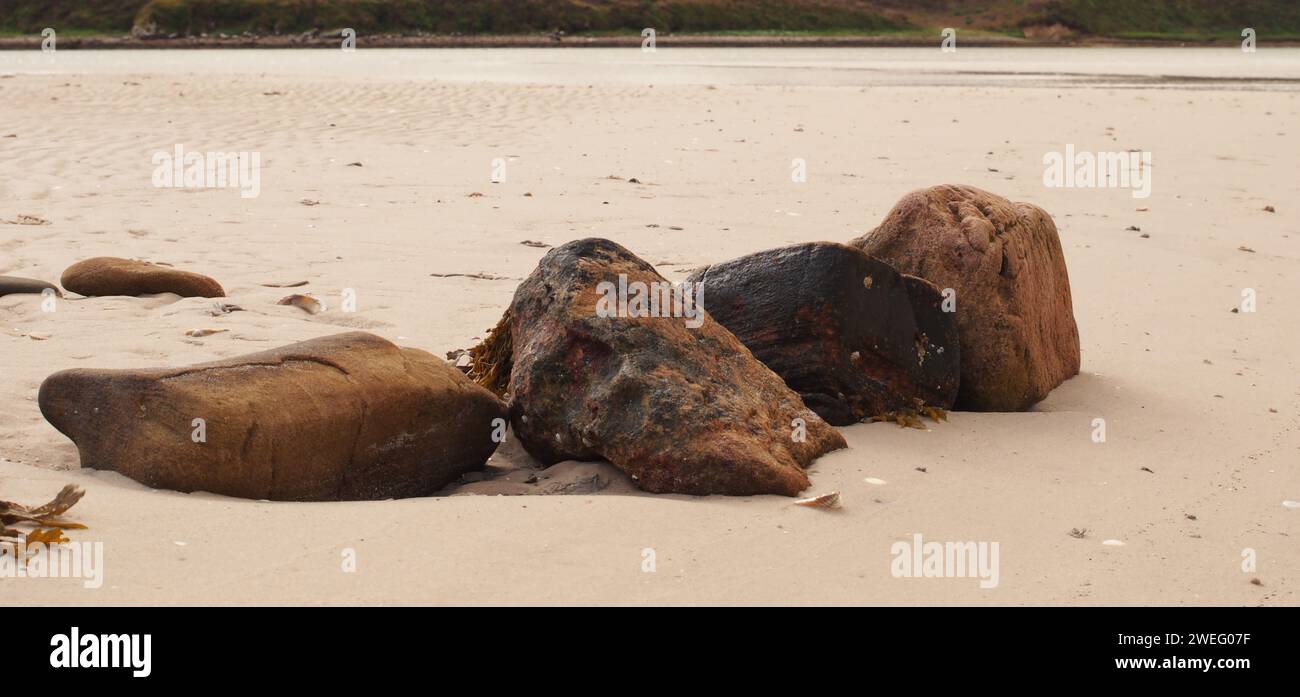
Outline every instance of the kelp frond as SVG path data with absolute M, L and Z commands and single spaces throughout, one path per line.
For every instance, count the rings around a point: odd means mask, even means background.
M 512 365 L 513 341 L 511 330 L 511 313 L 508 308 L 498 323 L 489 333 L 483 342 L 469 349 L 469 354 L 471 359 L 468 376 L 476 382 L 499 396 L 504 396 L 508 388 Z

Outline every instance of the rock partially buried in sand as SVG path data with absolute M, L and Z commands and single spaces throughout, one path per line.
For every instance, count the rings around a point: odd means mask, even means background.
M 641 283 L 661 290 L 669 285 L 650 265 L 617 244 L 604 239 L 584 239 L 551 250 L 517 290 L 507 314 L 485 343 L 473 350 L 476 376 L 499 391 L 508 386 L 513 427 L 525 449 L 547 466 L 566 459 L 587 460 L 604 458 L 633 477 L 640 488 L 657 493 L 752 495 L 769 494 L 795 495 L 810 485 L 804 470 L 819 455 L 846 446 L 844 438 L 813 412 L 727 330 L 694 307 L 675 314 L 658 302 L 655 316 L 634 312 L 635 300 L 614 316 L 598 316 L 598 302 L 621 284 L 629 290 L 629 301 Z
M 40 280 L 9 276 L 0 276 L 0 296 L 15 294 L 41 294 L 50 289 L 61 298 L 62 294 L 58 287 L 50 283 Z
M 40 388 L 39 405 L 46 419 L 77 444 L 83 467 L 114 470 L 149 486 L 189 492 L 198 490 L 253 499 L 290 500 L 367 500 L 428 495 L 485 462 L 497 446 L 491 435 L 507 414 L 503 403 L 442 360 L 418 349 L 400 348 L 379 337 L 361 331 L 330 336 L 228 360 L 180 368 L 148 370 L 67 370 L 48 377 Z
M 960 372 L 958 336 L 955 314 L 943 311 L 941 291 L 925 280 L 906 275 L 856 249 L 836 243 L 809 243 L 756 253 L 696 271 L 687 281 L 704 283 L 710 316 L 727 328 L 825 420 L 834 425 L 847 425 L 869 417 L 914 408 L 918 400 L 933 407 L 950 408 L 957 394 Z
M 86 296 L 136 296 L 146 294 L 171 293 L 184 297 L 222 297 L 226 294 L 220 284 L 209 277 L 147 262 L 110 257 L 97 257 L 76 263 L 63 272 L 61 282 L 65 289 Z
M 849 244 L 891 264 L 901 272 L 922 277 L 941 288 L 954 288 L 961 347 L 961 381 L 956 408 L 985 411 L 1022 411 L 1045 397 L 1054 388 L 1080 371 L 1080 345 L 1073 310 L 1068 275 L 1058 234 L 1050 215 L 1034 205 L 1013 202 L 980 189 L 964 186 L 938 186 L 906 194 L 876 229 Z

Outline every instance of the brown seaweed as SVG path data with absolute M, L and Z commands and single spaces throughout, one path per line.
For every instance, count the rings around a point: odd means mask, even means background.
M 507 309 L 496 326 L 490 330 L 486 339 L 481 343 L 469 349 L 470 363 L 468 375 L 471 379 L 499 396 L 506 394 L 510 379 L 512 364 L 513 343 L 511 333 L 512 313 Z
M 10 501 L 0 501 L 0 545 L 22 543 L 30 545 L 35 543 L 54 544 L 68 541 L 61 530 L 70 529 L 86 529 L 85 525 L 63 518 L 61 515 L 83 498 L 85 492 L 79 487 L 71 484 L 64 487 L 53 500 L 41 506 L 31 507 Z M 25 532 L 17 527 L 10 528 L 9 525 L 32 527 Z
M 901 427 L 915 428 L 921 430 L 928 430 L 921 417 L 926 417 L 935 422 L 947 422 L 947 409 L 926 404 L 923 400 L 915 399 L 913 406 L 892 410 L 883 414 L 873 416 L 870 420 L 874 422 L 890 421 L 896 423 Z

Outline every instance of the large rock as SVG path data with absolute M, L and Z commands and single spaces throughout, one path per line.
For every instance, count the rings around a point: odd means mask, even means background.
M 12 294 L 41 294 L 49 289 L 59 296 L 63 295 L 56 286 L 47 282 L 34 279 L 10 276 L 0 276 L 0 296 Z
M 846 446 L 845 441 L 729 332 L 693 305 L 683 305 L 679 296 L 675 305 L 680 316 L 670 316 L 675 301 L 660 294 L 653 317 L 636 312 L 637 284 L 668 284 L 650 265 L 608 239 L 585 239 L 551 250 L 517 290 L 506 316 L 485 344 L 473 350 L 476 372 L 498 388 L 509 388 L 512 426 L 528 452 L 544 463 L 603 458 L 629 474 L 643 490 L 660 493 L 751 495 L 756 494 L 795 495 L 810 484 L 804 469 L 819 455 Z M 601 317 L 601 309 L 622 280 L 628 289 L 629 312 Z
M 704 283 L 710 316 L 723 325 L 803 398 L 804 403 L 833 425 L 845 425 L 874 416 L 917 408 L 917 402 L 949 409 L 957 395 L 960 374 L 959 347 L 955 314 L 943 311 L 941 291 L 925 280 L 897 273 L 892 267 L 854 248 L 835 243 L 823 242 L 796 245 L 757 253 L 695 271 L 688 281 Z
M 184 491 L 200 490 L 244 498 L 282 500 L 364 500 L 427 495 L 483 464 L 495 449 L 493 420 L 507 416 L 503 402 L 442 360 L 420 350 L 399 347 L 368 333 L 351 331 L 238 358 L 181 368 L 142 370 L 67 370 L 48 377 L 41 386 L 38 405 L 47 420 L 76 443 L 84 467 L 115 470 L 149 486 Z
M 954 288 L 961 347 L 961 381 L 957 408 L 990 411 L 1022 411 L 1046 396 L 1053 388 L 1080 371 L 1079 337 L 1073 314 L 1068 275 L 1058 234 L 1050 215 L 1034 205 L 1013 202 L 980 189 L 964 186 L 937 186 L 906 194 L 876 229 L 851 244 L 909 274 L 919 276 L 942 288 Z
M 96 257 L 76 263 L 64 271 L 61 281 L 65 289 L 86 296 L 134 296 L 146 294 L 171 293 L 184 297 L 224 297 L 225 293 L 220 284 L 209 277 L 147 262 L 111 257 Z

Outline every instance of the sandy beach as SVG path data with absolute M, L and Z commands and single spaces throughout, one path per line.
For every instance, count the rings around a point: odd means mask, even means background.
M 77 579 L 0 579 L 5 604 L 515 604 L 1296 605 L 1300 600 L 1300 510 L 1283 505 L 1300 499 L 1300 327 L 1289 301 L 1300 293 L 1300 49 L 961 49 L 794 49 L 367 50 L 0 52 L 0 273 L 55 281 L 74 261 L 108 255 L 164 262 L 218 279 L 240 311 L 213 317 L 209 298 L 67 296 L 49 313 L 36 295 L 0 296 L 0 499 L 40 503 L 71 482 L 88 493 L 69 515 L 89 526 L 69 538 L 104 543 L 104 585 L 89 590 Z M 480 342 L 547 249 L 520 244 L 605 237 L 629 248 L 675 282 L 699 267 L 799 241 L 847 241 L 871 230 L 907 191 L 944 183 L 967 184 L 1045 208 L 1055 218 L 1068 266 L 1083 370 L 1026 413 L 956 413 L 922 431 L 878 422 L 840 428 L 850 446 L 815 461 L 809 495 L 840 491 L 842 510 L 800 508 L 788 498 L 648 495 L 608 464 L 565 462 L 544 471 L 509 437 L 482 474 L 431 498 L 341 503 L 279 503 L 153 490 L 115 473 L 80 468 L 76 446 L 43 419 L 35 401 L 41 381 L 59 369 L 186 366 L 359 328 L 439 356 Z M 995 588 L 971 578 L 895 578 L 890 545 L 919 533 L 927 540 L 998 542 L 1001 568 Z M 1044 186 L 1044 156 L 1067 148 L 1152 153 L 1151 193 Z M 260 153 L 260 190 L 155 188 L 151 156 L 180 144 L 191 150 Z M 312 291 L 328 308 L 314 316 L 275 301 L 296 291 Z M 1239 312 L 1243 288 L 1256 292 L 1257 311 Z M 791 182 L 792 159 L 806 162 L 807 182 Z M 185 333 L 201 327 L 227 330 L 199 339 Z M 341 309 L 346 291 L 355 291 L 356 312 Z

